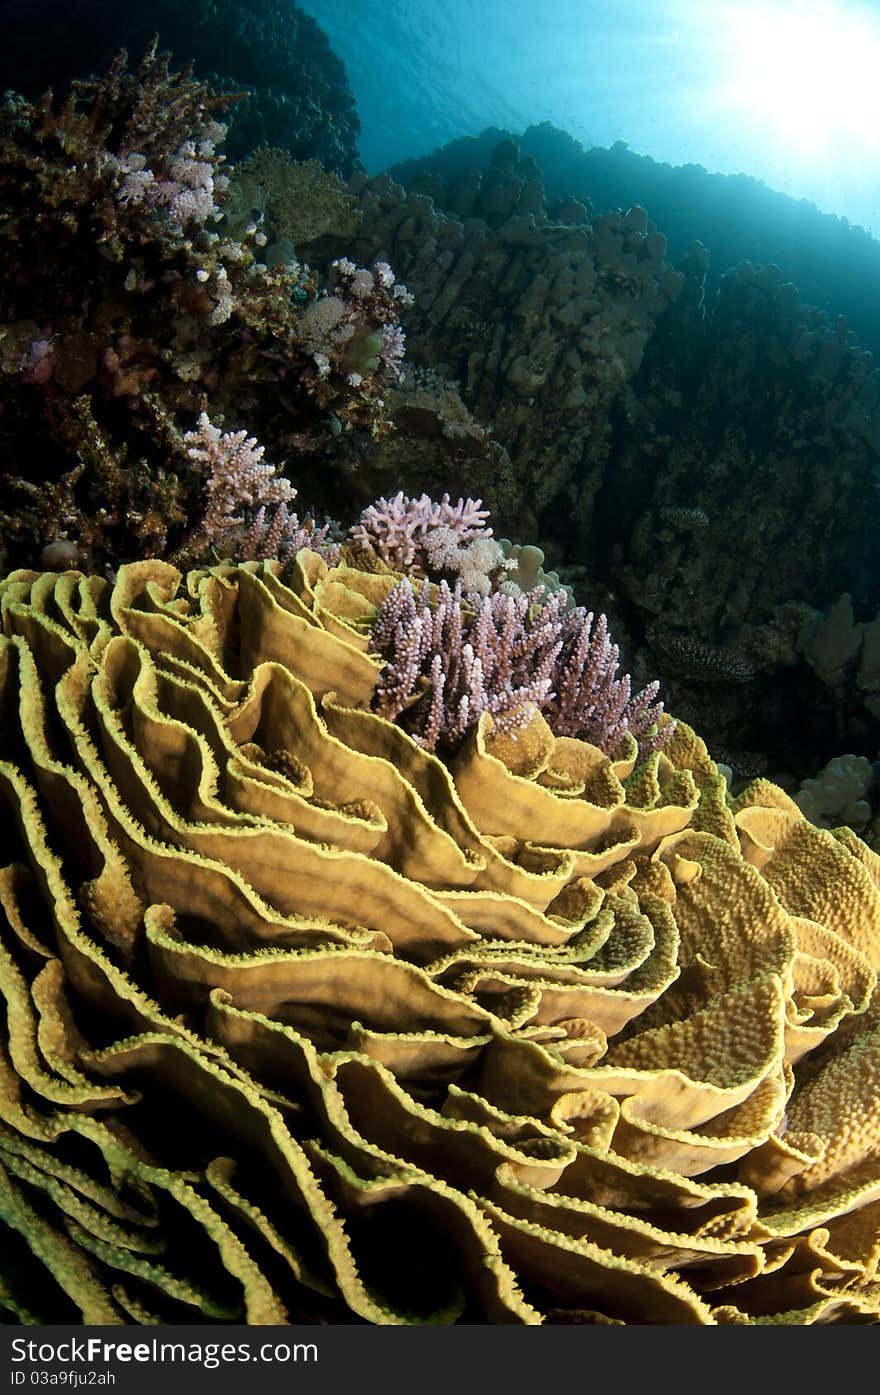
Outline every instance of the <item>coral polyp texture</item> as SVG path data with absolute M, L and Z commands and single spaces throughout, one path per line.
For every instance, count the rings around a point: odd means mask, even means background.
M 815 829 L 777 787 L 759 780 L 733 802 L 702 741 L 684 724 L 640 765 L 631 735 L 610 755 L 572 736 L 555 736 L 539 713 L 517 733 L 498 731 L 488 713 L 446 764 L 371 709 L 380 665 L 366 638 L 377 609 L 397 580 L 300 552 L 291 565 L 252 562 L 184 573 L 157 559 L 122 566 L 116 578 L 17 571 L 0 584 L 0 799 L 7 831 L 0 881 L 0 1302 L 14 1321 L 91 1322 L 640 1323 L 711 1324 L 875 1321 L 880 1309 L 880 1018 L 874 993 L 880 953 L 880 860 L 851 833 Z

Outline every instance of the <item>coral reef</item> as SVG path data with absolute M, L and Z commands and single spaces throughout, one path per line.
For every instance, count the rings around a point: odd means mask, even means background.
M 433 537 L 432 573 L 485 594 L 505 567 L 519 586 L 564 584 L 570 596 L 608 614 L 638 687 L 659 670 L 675 711 L 698 728 L 739 774 L 768 769 L 795 787 L 843 749 L 873 759 L 880 744 L 880 712 L 869 652 L 850 700 L 847 664 L 832 682 L 791 633 L 797 606 L 824 613 L 844 586 L 860 616 L 877 611 L 871 552 L 880 450 L 880 378 L 846 326 L 803 304 L 777 268 L 740 265 L 721 278 L 716 299 L 705 302 L 708 252 L 697 243 L 673 269 L 661 234 L 639 205 L 598 216 L 579 200 L 547 201 L 536 161 L 505 139 L 485 167 L 449 183 L 430 173 L 405 190 L 386 175 L 342 183 L 315 163 L 265 148 L 237 167 L 225 165 L 216 118 L 239 107 L 149 53 L 137 81 L 117 65 L 101 82 L 77 85 L 66 107 L 12 99 L 0 119 L 0 238 L 16 249 L 0 276 L 0 432 L 6 473 L 0 479 L 1 564 L 111 569 L 135 557 L 170 556 L 182 566 L 203 560 L 186 547 L 204 537 L 205 490 L 184 443 L 203 412 L 218 432 L 256 439 L 279 470 L 293 473 L 314 531 L 329 514 L 349 520 L 378 496 L 482 496 L 513 542 Z M 283 536 L 295 550 L 297 525 L 279 511 L 258 525 L 246 553 L 260 557 Z M 796 728 L 787 720 L 793 699 L 805 714 Z
M 235 111 L 228 150 L 237 159 L 267 142 L 284 148 L 297 160 L 317 159 L 328 169 L 347 178 L 355 163 L 359 123 L 344 66 L 332 51 L 321 27 L 292 0 L 192 0 L 184 10 L 175 0 L 142 0 L 136 7 L 105 0 L 4 0 L 4 20 L 17 39 L 0 53 L 0 89 L 13 88 L 33 100 L 50 85 L 58 95 L 65 95 L 72 80 L 106 68 L 118 48 L 142 52 L 154 34 L 180 65 L 192 63 L 195 74 L 218 90 L 243 90 L 247 95 Z
M 12 96 L 0 111 L 0 380 L 3 394 L 0 428 L 5 470 L 0 480 L 1 566 L 35 562 L 44 546 L 76 542 L 80 564 L 94 570 L 139 557 L 179 552 L 184 536 L 193 536 L 204 499 L 186 451 L 184 435 L 203 411 L 230 430 L 253 434 L 279 466 L 296 451 L 301 477 L 313 468 L 317 508 L 333 496 L 332 460 L 370 449 L 389 427 L 383 394 L 399 377 L 404 341 L 398 318 L 409 297 L 384 262 L 371 270 L 339 258 L 322 273 L 293 259 L 270 266 L 260 259 L 268 237 L 252 222 L 238 240 L 222 233 L 229 174 L 219 150 L 224 131 L 214 118 L 234 104 L 170 65 L 152 46 L 135 74 L 127 72 L 123 53 L 100 81 L 77 83 L 60 109 L 49 94 L 33 104 Z
M 355 243 L 358 258 L 388 257 L 416 296 L 407 318 L 410 361 L 459 387 L 465 405 L 494 437 L 497 461 L 477 460 L 454 481 L 457 488 L 482 495 L 510 533 L 538 547 L 582 599 L 607 611 L 637 673 L 660 671 L 673 707 L 741 772 L 763 767 L 800 779 L 846 748 L 873 759 L 880 744 L 880 720 L 871 688 L 857 711 L 822 686 L 802 655 L 780 664 L 769 638 L 779 619 L 779 644 L 787 649 L 792 605 L 825 610 L 845 587 L 859 613 L 876 613 L 878 602 L 873 555 L 880 456 L 880 374 L 844 320 L 805 303 L 779 267 L 743 263 L 715 278 L 713 296 L 706 298 L 710 252 L 698 242 L 670 266 L 664 238 L 639 205 L 598 215 L 582 200 L 558 198 L 562 171 L 554 169 L 555 198 L 547 199 L 536 160 L 507 138 L 489 153 L 488 139 L 472 143 L 471 162 L 455 150 L 408 168 L 406 189 L 387 175 L 350 181 L 364 215 Z M 795 701 L 803 717 L 795 726 L 788 720 Z M 409 474 L 410 491 L 430 486 Z M 375 491 L 390 492 L 374 470 Z
M 369 709 L 379 670 L 366 631 L 397 577 L 328 564 L 304 550 L 286 570 L 273 561 L 182 572 L 157 559 L 125 566 L 116 579 L 18 570 L 0 584 L 0 796 L 10 832 L 0 880 L 0 1178 L 0 1305 L 19 1322 L 283 1321 L 760 1324 L 877 1321 L 880 1206 L 880 1024 L 875 994 L 880 953 L 880 860 L 852 834 L 815 829 L 780 789 L 760 780 L 733 802 L 702 741 L 680 723 L 667 747 L 637 767 L 634 740 L 612 757 L 535 719 L 513 739 L 486 715 L 449 765 Z
M 270 266 L 297 256 L 310 261 L 324 249 L 341 252 L 345 250 L 359 224 L 360 216 L 353 198 L 339 179 L 316 161 L 295 162 L 285 150 L 264 147 L 234 167 L 223 212 L 223 228 L 230 235 L 240 239 L 251 222 L 257 221 L 268 242 L 262 259 Z
M 880 629 L 873 590 L 871 493 L 880 474 L 880 379 L 844 324 L 803 305 L 775 267 L 737 266 L 706 305 L 707 252 L 697 243 L 676 268 L 642 206 L 598 215 L 576 198 L 549 205 L 536 162 L 505 139 L 482 171 L 411 188 L 351 171 L 353 132 L 339 72 L 296 6 L 250 0 L 233 8 L 251 33 L 225 97 L 206 83 L 211 24 L 199 38 L 198 78 L 150 48 L 134 75 L 120 53 L 103 78 L 75 83 L 67 99 L 11 95 L 0 113 L 0 535 L 0 808 L 10 831 L 0 881 L 0 1306 L 18 1322 L 751 1323 L 876 1322 L 880 1316 L 880 833 L 870 819 L 875 770 L 858 748 L 789 795 L 834 750 L 870 745 L 880 731 Z M 231 167 L 218 117 L 231 120 L 239 152 L 271 117 L 274 145 Z M 784 788 L 766 778 L 768 752 L 790 759 Z M 623 677 L 606 618 L 635 654 Z M 324 74 L 293 94 L 304 53 Z M 790 731 L 794 689 L 810 715 Z

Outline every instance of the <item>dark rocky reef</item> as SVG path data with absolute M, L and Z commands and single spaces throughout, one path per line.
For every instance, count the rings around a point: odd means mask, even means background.
M 548 203 L 553 210 L 572 197 L 600 211 L 643 204 L 667 237 L 672 260 L 684 256 L 696 238 L 713 252 L 706 288 L 713 294 L 724 272 L 741 261 L 779 264 L 786 278 L 796 283 L 805 302 L 846 316 L 864 348 L 880 352 L 880 244 L 865 229 L 841 217 L 821 212 L 813 203 L 786 195 L 745 174 L 726 175 L 709 172 L 699 164 L 671 165 L 634 152 L 623 142 L 588 148 L 546 121 L 517 136 L 522 155 L 539 163 Z M 399 164 L 388 172 L 409 191 L 432 192 L 442 207 L 448 207 L 454 190 L 488 164 L 499 140 L 512 138 L 510 133 L 491 127 L 478 137 L 457 139 L 426 157 Z

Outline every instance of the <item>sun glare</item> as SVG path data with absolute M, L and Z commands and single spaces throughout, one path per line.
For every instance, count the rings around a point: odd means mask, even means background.
M 827 4 L 759 3 L 727 9 L 720 14 L 716 40 L 723 51 L 726 80 L 722 85 L 723 100 L 730 116 L 755 126 L 767 142 L 796 156 L 843 161 L 880 150 L 880 25 L 859 8 Z

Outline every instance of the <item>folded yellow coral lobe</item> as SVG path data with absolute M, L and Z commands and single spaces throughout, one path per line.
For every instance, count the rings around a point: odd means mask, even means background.
M 394 581 L 303 553 L 290 565 L 251 563 L 183 574 L 161 561 L 123 566 L 115 580 L 17 571 L 0 584 L 0 805 L 8 832 L 0 872 L 0 1306 L 17 1322 L 695 1323 L 849 1323 L 880 1317 L 880 861 L 847 830 L 815 830 L 777 788 L 759 780 L 733 803 L 702 741 L 685 725 L 641 766 L 632 741 L 610 757 L 535 720 L 515 738 L 496 732 L 488 715 L 449 766 L 370 710 L 379 661 L 368 651 L 368 621 Z

